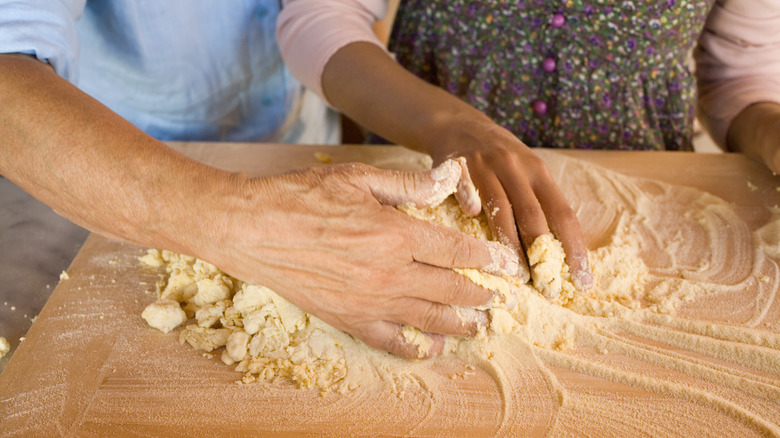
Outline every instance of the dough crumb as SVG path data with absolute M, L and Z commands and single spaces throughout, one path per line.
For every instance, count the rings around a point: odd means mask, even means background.
M 430 349 L 433 344 L 433 340 L 419 329 L 411 326 L 404 326 L 402 329 L 402 333 L 404 338 L 407 342 L 416 346 L 418 353 L 418 358 L 424 358 L 430 353 Z
M 59 277 L 60 281 L 68 280 L 70 278 L 69 275 L 66 271 L 62 271 Z
M 314 155 L 316 160 L 321 163 L 326 164 L 331 163 L 333 159 L 333 158 L 330 154 L 319 152 L 315 152 Z
M 0 337 L 0 359 L 1 359 L 7 354 L 10 352 L 10 344 L 5 337 Z
M 162 299 L 151 304 L 143 311 L 141 316 L 146 320 L 149 325 L 165 333 L 167 333 L 182 324 L 187 318 L 185 313 L 181 308 L 178 302 L 172 300 Z
M 149 249 L 144 256 L 139 257 L 139 261 L 144 265 L 155 268 L 163 266 L 165 264 L 165 260 L 163 259 L 161 251 L 154 249 Z
M 569 273 L 569 269 L 565 262 L 565 254 L 561 243 L 554 238 L 552 234 L 544 234 L 536 238 L 527 252 L 534 287 L 546 298 L 551 301 L 558 301 L 561 297 L 562 292 L 566 291 L 566 297 L 571 298 L 574 290 Z

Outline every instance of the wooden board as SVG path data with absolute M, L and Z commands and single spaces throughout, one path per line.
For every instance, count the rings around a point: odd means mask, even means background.
M 581 392 L 589 402 L 579 412 L 545 389 L 549 377 L 534 371 L 512 377 L 513 389 L 499 388 L 490 374 L 478 368 L 463 378 L 450 378 L 467 370 L 464 364 L 452 358 L 433 361 L 430 366 L 439 377 L 433 386 L 412 387 L 401 397 L 367 381 L 372 390 L 321 397 L 318 391 L 298 390 L 288 383 L 236 385 L 239 375 L 218 361 L 177 342 L 177 334 L 164 335 L 148 327 L 139 314 L 152 300 L 158 273 L 141 268 L 136 260 L 146 249 L 91 235 L 68 270 L 70 278 L 60 283 L 0 377 L 0 436 L 281 436 L 320 435 L 343 436 L 447 436 L 540 435 L 552 430 L 554 435 L 598 435 L 604 423 L 595 407 L 615 407 L 632 412 L 637 421 L 612 433 L 684 436 L 706 431 L 745 435 L 761 433 L 754 427 L 699 401 L 650 392 L 559 367 L 549 368 L 561 385 Z M 572 156 L 618 170 L 704 189 L 731 202 L 741 219 L 754 228 L 767 221 L 770 206 L 780 204 L 780 179 L 741 156 L 618 152 L 566 152 Z M 313 152 L 330 153 L 334 162 L 361 161 L 388 168 L 419 169 L 429 161 L 424 156 L 394 147 L 337 147 L 184 143 L 172 145 L 188 155 L 222 168 L 264 176 L 297 167 L 320 165 Z M 777 424 L 780 420 L 778 400 L 757 400 L 753 406 Z M 676 373 L 648 368 L 647 373 L 677 378 Z M 544 151 L 545 160 L 558 160 L 559 153 Z M 629 360 L 608 354 L 603 360 Z M 778 375 L 764 377 L 777 386 Z M 645 364 L 635 364 L 640 373 Z

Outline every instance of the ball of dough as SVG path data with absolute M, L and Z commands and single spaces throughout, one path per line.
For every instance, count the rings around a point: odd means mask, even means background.
M 146 307 L 141 316 L 146 320 L 149 325 L 165 333 L 167 333 L 183 323 L 187 318 L 185 313 L 181 308 L 178 302 L 171 300 L 159 300 Z

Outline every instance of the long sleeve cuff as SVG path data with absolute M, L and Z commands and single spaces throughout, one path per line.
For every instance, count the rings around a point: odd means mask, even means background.
M 704 31 L 699 40 L 699 44 L 694 53 L 699 97 L 697 115 L 705 128 L 720 147 L 727 149 L 726 139 L 729 127 L 734 118 L 749 105 L 760 102 L 780 102 L 780 31 L 780 0 L 751 0 L 751 2 L 719 0 L 714 6 L 708 18 Z
M 335 0 L 331 1 L 311 0 L 286 0 L 277 22 L 277 38 L 283 59 L 290 70 L 299 81 L 319 95 L 328 105 L 332 106 L 322 90 L 322 74 L 326 64 L 337 51 L 346 45 L 357 42 L 368 42 L 387 50 L 374 33 L 372 27 L 374 22 L 382 18 L 387 10 L 387 2 L 380 0 Z

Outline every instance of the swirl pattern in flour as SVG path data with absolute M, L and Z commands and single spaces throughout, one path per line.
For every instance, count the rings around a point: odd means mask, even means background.
M 425 410 L 409 415 L 408 436 L 430 429 L 426 422 L 436 411 L 452 419 L 451 430 L 456 431 L 469 413 L 468 394 L 445 393 L 449 380 L 484 382 L 479 376 L 491 378 L 499 404 L 488 435 L 648 434 L 653 436 L 706 435 L 715 436 L 780 435 L 780 279 L 777 245 L 780 240 L 780 212 L 758 230 L 752 230 L 723 199 L 697 189 L 626 176 L 572 159 L 557 159 L 549 165 L 576 212 L 586 236 L 596 286 L 587 293 L 578 293 L 571 285 L 560 245 L 549 236 L 541 236 L 529 251 L 539 251 L 533 282 L 526 284 L 472 270 L 459 271 L 477 283 L 500 292 L 491 309 L 491 326 L 473 339 L 449 338 L 444 357 L 429 361 L 408 361 L 374 350 L 300 310 L 267 288 L 233 279 L 203 261 L 155 249 L 142 259 L 148 264 L 166 266 L 167 278 L 159 286 L 160 300 L 147 309 L 150 322 L 173 302 L 193 322 L 178 332 L 181 341 L 209 351 L 223 347 L 222 360 L 244 374 L 242 382 L 290 380 L 302 388 L 318 388 L 323 394 L 334 390 L 345 394 L 345 400 L 372 401 L 372 391 L 389 391 Z M 491 239 L 484 217 L 466 218 L 451 197 L 433 210 L 404 209 L 413 216 L 457 228 L 480 238 Z M 408 327 L 408 337 L 424 346 L 425 335 Z M 550 285 L 556 291 L 541 293 L 541 284 Z

